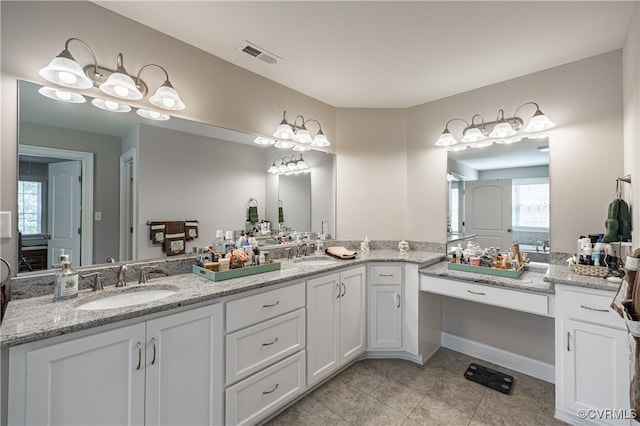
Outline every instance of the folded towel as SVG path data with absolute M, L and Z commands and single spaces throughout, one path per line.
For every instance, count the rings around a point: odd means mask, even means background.
M 248 209 L 248 218 L 250 223 L 255 223 L 259 222 L 259 219 L 257 206 L 250 206 Z
M 354 259 L 358 253 L 355 251 L 348 250 L 344 247 L 329 247 L 325 250 L 325 254 L 326 254 L 335 258 L 342 259 Z
M 278 221 L 279 223 L 283 223 L 284 221 L 283 207 L 278 207 Z

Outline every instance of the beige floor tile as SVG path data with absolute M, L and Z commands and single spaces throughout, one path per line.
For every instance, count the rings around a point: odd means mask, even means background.
M 367 395 L 363 400 L 346 415 L 344 417 L 348 422 L 354 425 L 371 426 L 400 426 L 405 421 L 406 417 L 393 409 L 374 398 Z
M 458 376 L 449 378 L 433 386 L 428 395 L 448 403 L 454 403 L 456 407 L 460 410 L 470 414 L 474 413 L 485 393 L 487 388 L 479 384 Z
M 512 398 L 508 395 L 504 395 L 496 391 L 489 390 L 483 397 L 472 419 L 484 423 L 496 425 L 517 426 L 529 426 L 534 425 L 540 410 L 535 402 L 531 400 L 524 400 Z
M 358 366 L 358 363 L 339 374 L 336 379 L 341 381 L 367 394 L 371 394 L 385 379 L 385 377 L 375 374 L 371 374 L 366 370 Z
M 319 402 L 310 397 L 306 397 L 294 405 L 266 424 L 269 426 L 297 426 L 301 425 L 316 426 L 326 425 L 337 426 L 346 426 L 350 424 Z
M 366 394 L 353 387 L 348 385 L 338 376 L 322 386 L 312 393 L 310 397 L 316 400 L 339 416 L 343 417 L 347 414 L 357 405 L 363 400 Z
M 412 419 L 408 417 L 407 417 L 403 423 L 402 422 L 402 426 L 421 426 L 421 424 Z
M 456 401 L 450 404 L 439 399 L 427 395 L 418 405 L 409 416 L 410 419 L 421 425 L 467 425 L 472 417 L 472 413 L 459 410 L 456 406 Z
M 394 364 L 398 360 L 388 359 L 368 359 L 360 361 L 350 368 L 356 368 L 369 374 L 378 376 L 386 378 Z
M 535 422 L 536 426 L 563 426 L 568 424 L 566 423 L 554 418 L 553 415 L 548 415 L 544 413 L 539 413 L 537 417 Z
M 419 403 L 422 399 L 423 395 L 410 389 L 406 386 L 399 383 L 391 379 L 387 379 L 377 387 L 371 395 L 378 400 L 394 409 L 407 417 Z

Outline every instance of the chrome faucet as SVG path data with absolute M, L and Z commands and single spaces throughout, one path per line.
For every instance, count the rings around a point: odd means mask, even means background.
M 117 281 L 116 287 L 125 287 L 127 286 L 126 281 L 126 275 L 127 267 L 125 264 L 121 264 L 119 269 L 118 276 L 118 283 Z
M 539 246 L 541 246 L 544 253 L 546 253 L 546 252 L 549 247 L 549 239 L 542 241 L 537 241 L 536 244 L 536 252 L 540 251 L 539 250 Z
M 303 252 L 306 257 L 307 253 L 308 243 L 304 242 L 297 246 L 296 255 L 296 257 L 300 257 L 300 252 L 302 248 L 303 250 Z
M 94 281 L 93 290 L 95 292 L 101 290 L 103 290 L 103 286 L 100 272 L 95 272 L 88 274 L 84 275 L 80 274 L 80 278 L 85 278 L 94 277 Z
M 287 259 L 292 259 L 292 256 L 291 247 L 286 247 L 288 248 L 284 248 L 285 253 L 286 251 Z
M 157 267 L 159 265 L 151 265 L 147 266 L 142 266 L 140 269 L 140 275 L 139 279 L 138 284 L 148 284 L 148 274 L 156 273 L 159 274 L 164 274 L 165 276 L 169 276 L 169 273 L 165 269 Z

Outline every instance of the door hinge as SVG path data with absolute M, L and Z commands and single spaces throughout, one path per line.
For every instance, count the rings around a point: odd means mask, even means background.
M 133 227 L 130 227 L 130 233 L 133 234 Z
M 79 183 L 82 183 L 82 176 L 78 176 L 78 179 Z
M 78 228 L 77 232 L 79 236 L 80 234 L 81 236 L 81 228 Z

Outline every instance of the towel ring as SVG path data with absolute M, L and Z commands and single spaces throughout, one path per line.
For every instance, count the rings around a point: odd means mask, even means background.
M 12 274 L 12 271 L 10 263 L 5 259 L 1 257 L 0 256 L 0 261 L 6 265 L 8 274 L 7 273 L 7 277 L 0 280 L 0 283 L 5 284 L 5 281 L 7 281 L 11 278 Z
M 247 203 L 247 208 L 250 207 L 258 207 L 258 203 L 256 199 L 252 198 L 251 197 Z
M 283 207 L 283 202 L 282 200 L 278 200 L 278 207 Z

